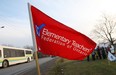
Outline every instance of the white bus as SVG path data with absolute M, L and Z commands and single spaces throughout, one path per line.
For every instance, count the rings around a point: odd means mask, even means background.
M 4 68 L 14 64 L 26 62 L 29 62 L 33 60 L 33 51 L 29 49 L 25 49 L 12 47 L 2 46 L 0 46 L 0 67 L 3 67 Z

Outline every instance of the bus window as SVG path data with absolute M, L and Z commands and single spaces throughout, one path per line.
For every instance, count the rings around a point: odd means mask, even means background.
M 4 56 L 5 58 L 12 57 L 21 57 L 25 56 L 24 51 L 24 50 L 11 49 L 5 48 L 4 49 Z
M 15 57 L 16 56 L 15 51 L 16 50 L 10 50 L 11 54 L 11 57 Z
M 32 54 L 31 51 L 26 51 L 26 54 Z
M 15 50 L 15 57 L 20 57 L 25 56 L 25 55 L 23 50 Z
M 21 56 L 25 56 L 24 51 L 22 50 L 18 50 L 20 58 Z
M 9 50 L 6 48 L 3 49 L 4 55 L 5 58 L 10 57 L 11 57 L 11 54 L 10 50 Z

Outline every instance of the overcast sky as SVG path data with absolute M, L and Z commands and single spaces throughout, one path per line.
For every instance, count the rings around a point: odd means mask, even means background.
M 98 19 L 100 19 L 102 14 L 105 13 L 111 15 L 115 15 L 116 13 L 116 1 L 114 0 L 1 0 L 0 5 L 0 27 L 5 26 L 5 28 L 0 28 L 0 44 L 12 45 L 18 47 L 22 47 L 26 45 L 32 45 L 32 39 L 30 27 L 29 17 L 27 4 L 28 2 L 42 11 L 51 17 L 64 24 L 86 35 L 89 37 L 90 33 L 96 24 Z

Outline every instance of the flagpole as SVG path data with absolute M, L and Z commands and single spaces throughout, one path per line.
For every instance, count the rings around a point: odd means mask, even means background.
M 33 44 L 35 52 L 35 59 L 36 63 L 37 73 L 38 75 L 42 75 L 40 73 L 40 67 L 39 63 L 37 49 L 38 51 L 37 46 L 37 44 L 36 43 L 34 30 L 32 18 L 31 12 L 30 8 L 31 8 L 30 4 L 28 2 L 28 8 L 30 21 L 31 29 L 32 34 Z

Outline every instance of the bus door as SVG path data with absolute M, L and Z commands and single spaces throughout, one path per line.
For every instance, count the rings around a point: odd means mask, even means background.
M 0 68 L 2 65 L 2 51 L 0 49 Z

